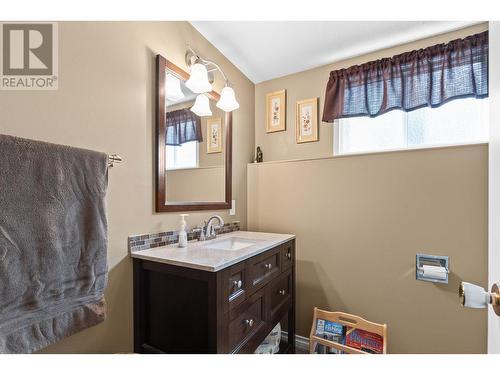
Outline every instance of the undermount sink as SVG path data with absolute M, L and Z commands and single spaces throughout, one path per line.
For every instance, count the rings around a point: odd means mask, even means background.
M 229 250 L 231 251 L 240 250 L 254 245 L 258 242 L 251 240 L 242 238 L 233 237 L 225 239 L 214 242 L 206 247 L 210 249 L 221 250 Z

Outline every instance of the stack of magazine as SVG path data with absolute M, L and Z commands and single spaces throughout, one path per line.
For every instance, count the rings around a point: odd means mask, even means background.
M 315 336 L 350 347 L 366 352 L 374 354 L 383 354 L 383 337 L 381 336 L 364 330 L 351 328 L 339 323 L 317 318 L 316 331 Z M 314 349 L 314 353 L 323 354 L 345 354 L 341 349 L 331 348 L 318 343 Z

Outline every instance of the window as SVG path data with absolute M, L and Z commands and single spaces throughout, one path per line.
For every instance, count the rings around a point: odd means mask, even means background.
M 181 169 L 194 168 L 198 167 L 198 141 L 190 141 L 177 146 L 166 145 L 166 170 Z
M 488 106 L 488 99 L 467 98 L 454 100 L 436 108 L 427 107 L 409 112 L 394 110 L 374 118 L 366 117 L 358 117 L 346 118 L 335 121 L 334 142 L 334 155 L 387 151 L 455 145 L 488 142 L 489 137 Z

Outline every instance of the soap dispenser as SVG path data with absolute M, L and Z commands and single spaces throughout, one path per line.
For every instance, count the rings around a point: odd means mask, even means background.
M 180 214 L 181 218 L 180 225 L 180 229 L 178 237 L 178 247 L 183 248 L 187 247 L 187 243 L 188 243 L 187 239 L 187 235 L 186 228 L 187 224 L 185 218 L 186 217 L 190 215 L 186 214 Z

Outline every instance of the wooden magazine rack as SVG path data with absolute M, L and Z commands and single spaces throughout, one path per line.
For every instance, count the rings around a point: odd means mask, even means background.
M 336 349 L 349 354 L 369 354 L 367 352 L 338 343 L 316 336 L 317 320 L 321 319 L 342 324 L 347 327 L 347 332 L 353 329 L 359 329 L 379 335 L 383 338 L 383 354 L 386 354 L 387 342 L 387 324 L 380 324 L 368 321 L 358 316 L 341 312 L 331 312 L 319 309 L 315 307 L 314 310 L 313 322 L 310 334 L 309 347 L 310 353 L 313 353 L 316 344 L 320 344 L 330 348 Z

